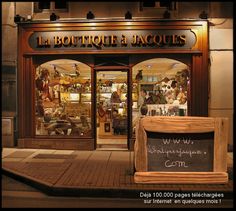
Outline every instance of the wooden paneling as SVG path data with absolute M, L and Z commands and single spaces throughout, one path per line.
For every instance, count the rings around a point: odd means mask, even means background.
M 179 173 L 173 172 L 136 172 L 135 175 L 135 182 L 138 183 L 144 183 L 151 184 L 155 183 L 160 184 L 208 184 L 219 184 L 226 183 L 228 180 L 228 174 L 223 172 L 206 172 L 208 173 L 202 172 L 177 172 Z
M 206 65 L 204 65 L 204 61 L 203 63 L 204 57 L 201 55 L 194 55 L 192 58 L 192 67 L 190 85 L 190 90 L 191 111 L 191 115 L 194 116 L 208 116 L 208 70 Z
M 83 150 L 94 150 L 94 139 L 67 139 L 69 138 L 61 139 L 49 138 L 45 139 L 35 138 L 26 138 L 24 139 L 18 139 L 18 147 L 23 148 L 45 149 L 59 149 L 68 150 L 72 149 Z

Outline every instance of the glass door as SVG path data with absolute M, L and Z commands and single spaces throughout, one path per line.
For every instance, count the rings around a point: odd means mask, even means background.
M 127 149 L 128 131 L 128 125 L 127 98 L 128 94 L 127 77 L 127 70 L 122 71 L 118 70 L 110 71 L 112 70 L 96 70 L 96 97 L 97 133 L 97 148 L 100 149 Z

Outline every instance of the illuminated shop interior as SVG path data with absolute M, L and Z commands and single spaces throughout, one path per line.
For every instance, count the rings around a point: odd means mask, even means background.
M 133 66 L 132 71 L 132 86 L 130 86 L 132 94 L 132 98 L 129 106 L 127 100 L 128 92 L 128 72 L 117 70 L 96 71 L 96 127 L 96 136 L 97 144 L 127 144 L 128 134 L 128 105 L 132 111 L 132 133 L 135 134 L 135 126 L 140 116 L 184 116 L 188 115 L 188 95 L 190 76 L 190 72 L 189 67 L 185 64 L 176 60 L 164 58 L 153 58 L 155 59 L 146 60 Z M 67 136 L 82 137 L 91 137 L 92 129 L 91 102 L 92 104 L 91 79 L 92 75 L 91 68 L 87 65 L 78 61 L 65 59 L 59 59 L 44 63 L 36 67 L 35 82 L 35 134 L 38 136 L 50 136 L 63 137 Z

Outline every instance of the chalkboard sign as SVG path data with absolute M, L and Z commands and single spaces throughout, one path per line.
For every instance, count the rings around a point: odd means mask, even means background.
M 204 172 L 213 171 L 214 143 L 214 132 L 206 133 L 170 133 L 147 132 L 147 147 L 148 167 L 148 171 L 153 171 L 184 172 Z
M 147 116 L 140 119 L 136 127 L 136 138 L 134 148 L 134 164 L 135 168 L 134 181 L 137 183 L 159 183 L 174 184 L 222 184 L 228 182 L 227 163 L 227 148 L 229 127 L 228 118 L 199 117 L 181 116 L 165 116 Z

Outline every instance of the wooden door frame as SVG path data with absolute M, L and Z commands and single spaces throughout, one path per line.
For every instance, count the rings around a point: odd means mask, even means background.
M 131 84 L 132 78 L 130 77 L 131 75 L 131 68 L 128 66 L 98 66 L 93 68 L 94 87 L 94 94 L 93 92 L 94 98 L 94 103 L 93 101 L 94 107 L 94 115 L 95 113 L 96 114 L 97 108 L 97 95 L 96 91 L 97 83 L 97 73 L 100 71 L 124 71 L 127 73 L 127 95 L 128 93 L 127 100 L 127 123 L 128 127 L 127 140 L 127 149 L 130 150 L 131 148 L 131 144 L 130 142 L 132 133 L 131 129 L 132 125 L 132 101 L 132 82 Z M 94 126 L 95 132 L 94 130 L 95 138 L 94 148 L 96 149 L 97 147 L 97 136 L 96 125 L 97 119 L 96 115 L 95 116 L 94 121 L 95 128 Z

